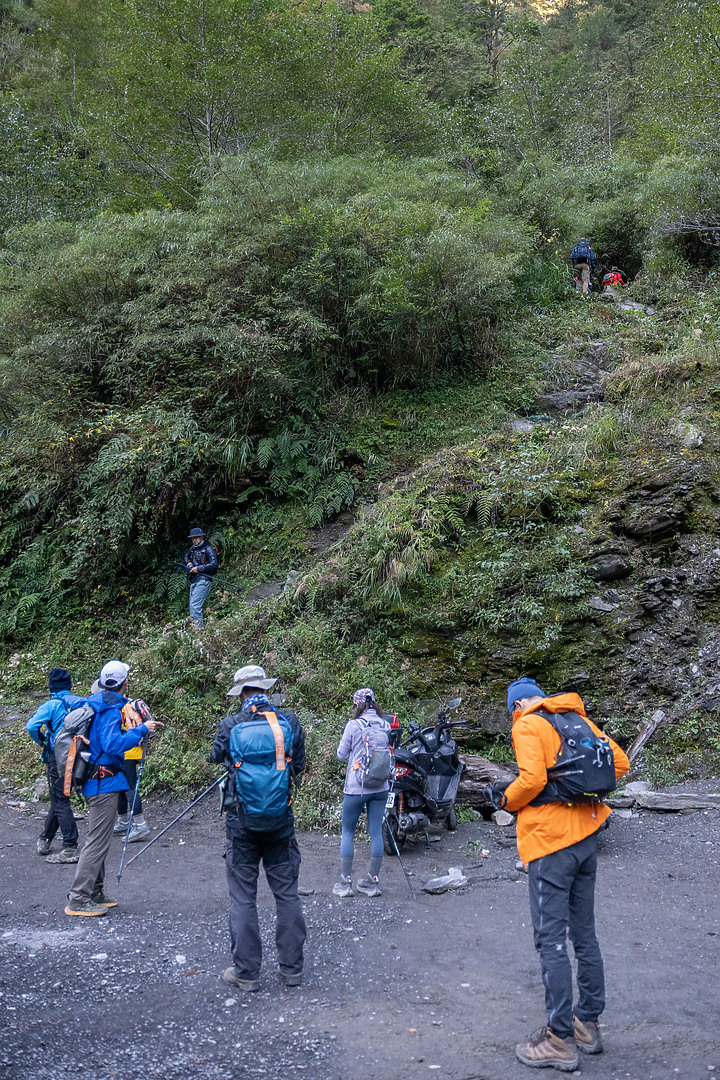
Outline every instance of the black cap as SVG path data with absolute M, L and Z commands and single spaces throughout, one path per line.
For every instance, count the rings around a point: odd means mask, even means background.
M 206 533 L 202 529 L 195 527 L 190 530 L 189 537 L 187 537 L 191 539 L 195 537 L 204 537 Z

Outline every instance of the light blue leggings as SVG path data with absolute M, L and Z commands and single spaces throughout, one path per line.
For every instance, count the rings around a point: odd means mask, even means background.
M 344 876 L 350 876 L 354 850 L 354 835 L 362 810 L 366 808 L 370 836 L 371 874 L 377 875 L 383 855 L 382 823 L 387 796 L 387 790 L 360 795 L 344 795 L 342 814 L 342 830 L 340 851 L 341 859 L 341 870 Z

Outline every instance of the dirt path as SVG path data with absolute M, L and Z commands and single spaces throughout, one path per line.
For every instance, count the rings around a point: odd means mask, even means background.
M 34 852 L 41 819 L 22 809 L 1 808 L 0 1007 L 4 1021 L 0 1053 L 1 1080 L 54 1080 L 65 1075 L 90 1080 L 231 1080 L 305 1075 L 316 1080 L 416 1080 L 427 1075 L 457 1080 L 527 1080 L 532 1074 L 514 1060 L 513 1044 L 543 1022 L 542 989 L 528 918 L 526 878 L 514 870 L 516 854 L 507 833 L 491 823 L 464 824 L 455 835 L 438 832 L 439 841 L 409 849 L 406 861 L 418 882 L 451 865 L 465 865 L 471 884 L 461 893 L 411 900 L 397 860 L 385 859 L 382 899 L 339 900 L 328 894 L 336 871 L 337 838 L 302 835 L 304 904 L 309 925 L 306 978 L 300 990 L 284 990 L 276 977 L 270 900 L 263 886 L 260 905 L 266 952 L 262 991 L 251 996 L 232 991 L 218 977 L 229 962 L 221 823 L 210 805 L 175 830 L 127 871 L 116 894 L 122 905 L 103 920 L 70 920 L 61 913 L 73 868 L 46 865 Z M 595 1080 L 698 1080 L 720 1074 L 720 1036 L 717 1019 L 720 928 L 717 915 L 720 812 L 684 815 L 643 814 L 614 822 L 603 837 L 599 887 L 599 928 L 607 969 L 606 1054 L 581 1061 L 582 1074 Z M 176 808 L 149 803 L 148 816 L 155 826 L 169 820 Z M 115 840 L 109 865 L 115 870 L 121 845 Z M 364 867 L 368 846 L 360 845 L 360 868 Z

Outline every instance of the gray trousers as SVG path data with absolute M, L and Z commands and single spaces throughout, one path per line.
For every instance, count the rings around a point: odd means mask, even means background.
M 273 893 L 276 906 L 276 943 L 280 969 L 287 974 L 298 974 L 303 970 L 303 947 L 306 937 L 306 925 L 298 892 L 298 880 L 301 857 L 294 833 L 279 836 L 277 832 L 261 833 L 238 827 L 227 830 L 226 868 L 230 899 L 229 921 L 232 952 L 236 975 L 243 979 L 253 980 L 259 977 L 262 959 L 262 949 L 257 910 L 257 885 L 261 860 L 268 884 Z
M 117 810 L 118 791 L 87 797 L 88 813 L 88 828 L 86 840 L 80 854 L 74 879 L 68 898 L 72 901 L 81 903 L 90 899 L 93 892 L 103 887 L 105 872 L 105 860 L 110 847 Z
M 597 834 L 593 834 L 582 841 L 531 862 L 528 869 L 530 905 L 535 945 L 539 952 L 549 1028 L 562 1039 L 573 1035 L 573 996 L 572 971 L 567 949 L 568 932 L 573 945 L 577 966 L 578 1001 L 574 1013 L 580 1020 L 596 1022 L 605 1007 L 605 994 L 603 962 L 595 930 L 594 901 L 597 860 Z

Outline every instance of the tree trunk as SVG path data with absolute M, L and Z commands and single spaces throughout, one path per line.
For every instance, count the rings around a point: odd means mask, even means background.
M 492 805 L 482 795 L 483 788 L 496 782 L 512 782 L 518 775 L 517 766 L 513 763 L 499 763 L 491 761 L 479 755 L 461 754 L 460 759 L 464 765 L 464 769 L 458 792 L 458 802 L 469 803 L 474 809 L 482 809 Z

